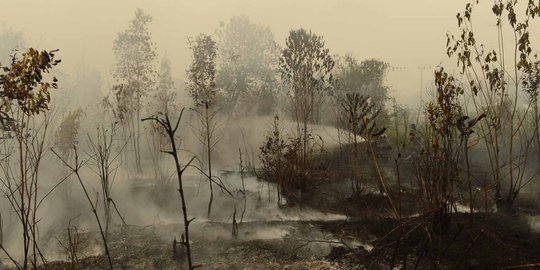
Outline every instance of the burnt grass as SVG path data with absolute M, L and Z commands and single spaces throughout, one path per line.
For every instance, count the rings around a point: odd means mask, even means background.
M 503 269 L 507 267 L 540 263 L 540 234 L 531 229 L 526 214 L 538 214 L 537 204 L 526 200 L 520 202 L 514 212 L 474 212 L 472 229 L 469 213 L 452 212 L 449 217 L 449 224 L 446 230 L 438 232 L 431 230 L 433 219 L 430 215 L 422 215 L 417 192 L 414 187 L 411 164 L 403 161 L 402 176 L 403 185 L 399 191 L 392 173 L 396 169 L 391 157 L 379 160 L 388 182 L 390 196 L 401 209 L 402 217 L 401 223 L 391 213 L 387 198 L 378 192 L 372 192 L 367 188 L 355 193 L 345 195 L 344 190 L 349 190 L 348 169 L 342 165 L 348 161 L 335 159 L 335 155 L 340 155 L 337 151 L 329 152 L 326 161 L 328 173 L 326 179 L 319 179 L 302 194 L 303 201 L 300 206 L 328 213 L 345 215 L 347 220 L 277 221 L 247 222 L 240 224 L 238 239 L 230 236 L 231 225 L 227 223 L 210 223 L 204 226 L 194 226 L 192 244 L 195 262 L 202 265 L 202 269 L 389 269 L 393 266 L 397 269 Z M 115 226 L 109 240 L 115 268 L 122 269 L 184 269 L 182 259 L 172 258 L 172 235 L 176 235 L 182 228 L 178 225 L 128 226 Z M 287 226 L 295 229 L 281 237 L 270 239 L 251 239 L 249 233 L 266 226 Z M 332 235 L 334 241 L 342 240 L 345 244 L 332 244 L 325 253 L 315 254 L 304 247 L 309 245 L 303 241 L 322 239 L 314 233 L 320 231 L 322 235 Z M 81 269 L 100 269 L 107 268 L 106 256 L 88 256 L 79 261 Z M 364 172 L 371 172 L 360 181 L 367 187 L 376 183 L 369 165 L 365 163 Z M 68 262 L 50 262 L 47 269 L 71 269 Z M 359 245 L 348 244 L 343 240 L 354 238 L 374 247 L 369 250 Z M 220 232 L 219 236 L 210 236 L 207 230 Z M 492 208 L 493 202 L 488 202 L 488 208 Z M 540 269 L 531 267 L 518 269 Z
M 443 232 L 431 232 L 430 228 L 433 224 L 432 216 L 420 215 L 421 210 L 417 191 L 414 186 L 413 159 L 400 164 L 402 187 L 398 188 L 395 177 L 391 172 L 395 170 L 395 163 L 389 155 L 380 153 L 379 148 L 379 163 L 383 168 L 391 197 L 396 208 L 400 206 L 402 217 L 401 224 L 393 215 L 386 196 L 376 192 L 367 192 L 362 190 L 347 197 L 337 195 L 322 197 L 313 194 L 331 194 L 336 183 L 331 180 L 314 187 L 309 192 L 310 196 L 305 205 L 324 211 L 345 214 L 348 218 L 346 222 L 320 223 L 322 229 L 336 234 L 356 236 L 371 235 L 376 239 L 372 242 L 374 249 L 370 252 L 352 251 L 340 246 L 336 248 L 327 258 L 336 261 L 346 261 L 351 264 L 363 265 L 368 269 L 377 269 L 382 265 L 399 267 L 399 269 L 501 269 L 518 266 L 524 267 L 519 269 L 540 269 L 540 233 L 531 228 L 526 216 L 539 214 L 538 203 L 532 198 L 519 199 L 511 212 L 474 212 L 472 229 L 470 225 L 470 214 L 466 213 L 454 212 L 450 214 L 448 229 Z M 334 179 L 347 177 L 348 171 L 335 162 L 339 154 L 341 164 L 347 164 L 347 156 L 335 152 L 329 154 L 330 168 L 334 167 L 331 174 Z M 363 182 L 377 183 L 371 166 L 364 163 L 360 169 L 371 175 L 362 179 Z M 491 210 L 495 202 L 489 200 L 485 202 L 479 195 L 475 200 L 475 204 Z

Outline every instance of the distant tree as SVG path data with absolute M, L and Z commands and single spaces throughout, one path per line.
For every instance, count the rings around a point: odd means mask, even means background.
M 169 59 L 163 58 L 159 69 L 156 87 L 156 91 L 154 94 L 153 103 L 151 107 L 157 114 L 159 112 L 164 113 L 169 113 L 169 111 L 174 109 L 178 109 L 178 106 L 174 102 L 177 96 L 177 90 L 173 80 L 172 75 L 170 63 Z
M 335 92 L 338 97 L 343 97 L 348 93 L 357 93 L 364 96 L 369 96 L 370 102 L 376 104 L 376 107 L 381 110 L 381 116 L 385 117 L 386 113 L 385 105 L 388 100 L 389 96 L 388 92 L 389 88 L 384 83 L 385 77 L 388 71 L 389 66 L 387 63 L 374 59 L 363 60 L 360 64 L 357 59 L 350 55 L 346 55 L 336 69 L 335 76 Z
M 116 83 L 113 88 L 113 92 L 116 99 L 116 115 L 128 136 L 131 141 L 131 146 L 134 152 L 136 170 L 141 171 L 140 138 L 140 118 L 143 107 L 143 100 L 154 87 L 155 71 L 155 59 L 157 55 L 156 51 L 148 25 L 152 20 L 151 16 L 144 13 L 141 9 L 137 9 L 135 13 L 135 17 L 130 23 L 129 27 L 124 31 L 119 33 L 114 42 L 113 49 L 115 55 L 116 61 L 113 73 Z
M 76 109 L 69 112 L 63 119 L 56 131 L 54 140 L 55 142 L 55 147 L 60 151 L 58 151 L 62 158 L 66 160 L 70 160 L 73 147 L 78 144 L 78 137 L 80 129 L 80 121 L 83 114 L 82 109 Z M 69 198 L 71 191 L 70 181 L 66 181 L 65 186 L 65 194 L 69 200 Z M 69 173 L 68 171 L 63 171 L 63 177 L 67 177 Z
M 291 102 L 291 109 L 293 118 L 298 122 L 298 137 L 302 143 L 301 159 L 304 167 L 307 167 L 308 141 L 308 123 L 317 123 L 319 120 L 319 111 L 328 93 L 332 79 L 331 73 L 335 63 L 324 43 L 323 38 L 305 29 L 291 30 L 286 41 L 286 46 L 283 50 L 280 58 L 279 65 L 282 79 L 288 88 L 288 92 Z
M 65 158 L 69 158 L 69 154 L 72 150 L 73 145 L 78 144 L 78 136 L 80 128 L 80 120 L 83 114 L 82 109 L 76 109 L 69 112 L 63 119 L 55 134 L 55 144 Z
M 82 65 L 70 71 L 70 76 L 66 76 L 67 78 L 63 80 L 62 84 L 64 87 L 58 91 L 54 97 L 58 104 L 74 109 L 79 108 L 88 113 L 89 118 L 95 117 L 94 113 L 99 113 L 94 108 L 104 97 L 102 90 L 102 80 L 100 72 L 98 70 L 91 68 L 86 65 Z
M 277 66 L 279 59 L 279 48 L 270 29 L 254 23 L 246 16 L 234 16 L 226 23 L 222 23 L 217 31 L 218 41 L 218 69 L 216 79 L 217 85 L 224 91 L 226 107 L 230 113 L 240 110 L 254 112 L 258 114 L 268 114 L 272 112 L 277 80 Z
M 216 102 L 218 95 L 218 91 L 215 80 L 216 72 L 216 61 L 217 49 L 216 42 L 208 35 L 201 34 L 194 39 L 190 41 L 190 47 L 192 51 L 192 62 L 187 72 L 188 81 L 187 84 L 187 89 L 194 102 L 194 110 L 198 119 L 198 128 L 195 129 L 199 138 L 204 147 L 207 160 L 209 180 L 210 196 L 208 208 L 208 217 L 210 217 L 213 199 L 212 168 L 211 152 L 217 143 L 217 138 L 215 133 L 217 126 L 217 118 Z
M 156 90 L 149 105 L 149 111 L 154 115 L 158 115 L 169 114 L 173 111 L 179 109 L 175 101 L 177 94 L 177 90 L 174 84 L 171 71 L 170 62 L 167 58 L 163 58 L 161 64 L 157 79 Z M 149 133 L 152 149 L 152 161 L 156 182 L 156 188 L 162 188 L 167 176 L 165 162 L 163 162 L 163 155 L 162 150 L 168 140 L 167 135 L 159 125 L 154 122 L 149 122 Z

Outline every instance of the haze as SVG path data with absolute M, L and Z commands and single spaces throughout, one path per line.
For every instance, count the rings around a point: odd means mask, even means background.
M 113 62 L 112 43 L 118 33 L 126 28 L 136 8 L 141 8 L 154 18 L 149 28 L 158 47 L 159 59 L 166 54 L 171 61 L 174 77 L 182 82 L 190 60 L 190 52 L 187 45 L 187 37 L 201 33 L 212 34 L 219 25 L 236 15 L 247 15 L 253 22 L 270 27 L 278 43 L 282 46 L 289 30 L 303 27 L 323 36 L 331 53 L 343 55 L 349 53 L 360 59 L 373 58 L 382 60 L 399 69 L 389 73 L 387 83 L 400 103 L 415 108 L 420 95 L 420 67 L 427 67 L 425 71 L 431 76 L 433 68 L 447 59 L 445 52 L 446 32 L 456 30 L 456 13 L 462 11 L 467 0 L 437 0 L 385 1 L 346 0 L 326 1 L 322 0 L 276 1 L 246 0 L 202 1 L 175 1 L 171 0 L 157 1 L 71 1 L 67 0 L 35 1 L 21 1 L 1 0 L 0 5 L 0 22 L 7 28 L 22 32 L 27 43 L 37 48 L 59 48 L 63 63 L 61 69 L 69 74 L 70 69 L 83 65 L 99 71 L 102 75 L 103 91 L 108 91 L 113 84 L 110 73 Z M 476 16 L 483 18 L 477 28 L 494 29 L 494 20 L 482 17 L 489 15 L 485 8 L 477 8 Z M 430 76 L 424 76 L 424 86 L 430 83 Z M 492 36 L 486 35 L 489 40 Z
M 202 0 L 198 1 L 118 0 L 79 1 L 57 0 L 0 0 L 0 270 L 59 269 L 264 269 L 349 269 L 531 269 L 540 267 L 540 7 L 540 0 L 393 0 Z

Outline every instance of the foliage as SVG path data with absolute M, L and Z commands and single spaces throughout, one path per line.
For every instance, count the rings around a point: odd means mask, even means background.
M 335 64 L 334 60 L 325 45 L 322 37 L 304 29 L 291 30 L 286 40 L 286 45 L 282 52 L 279 62 L 279 67 L 282 80 L 287 84 L 292 102 L 292 114 L 294 119 L 303 123 L 314 122 L 318 122 L 319 118 L 318 113 L 325 97 L 328 93 L 332 79 L 332 70 Z
M 134 160 L 137 171 L 141 171 L 140 141 L 140 124 L 139 120 L 144 106 L 143 100 L 154 87 L 155 71 L 154 64 L 157 52 L 147 25 L 153 20 L 150 16 L 144 13 L 141 9 L 137 9 L 135 13 L 135 17 L 130 23 L 129 27 L 124 31 L 119 33 L 114 42 L 113 49 L 116 61 L 113 72 L 113 76 L 116 82 L 113 88 L 113 93 L 116 100 L 116 108 L 114 112 L 118 120 L 123 124 L 126 135 L 131 141 L 131 145 L 134 152 Z
M 197 106 L 204 104 L 210 106 L 214 103 L 218 92 L 215 81 L 216 73 L 216 64 L 217 46 L 215 41 L 208 35 L 201 34 L 194 39 L 189 41 L 192 52 L 192 62 L 187 72 L 188 81 L 187 86 L 187 90 Z
M 385 113 L 385 105 L 389 97 L 389 87 L 384 84 L 385 77 L 388 71 L 389 64 L 375 59 L 367 59 L 359 63 L 357 59 L 350 55 L 346 55 L 341 63 L 338 65 L 335 78 L 335 92 L 337 96 L 341 96 L 345 93 L 358 93 L 365 96 L 369 96 L 372 103 L 375 103 Z
M 148 26 L 152 21 L 152 17 L 144 13 L 142 9 L 136 9 L 135 16 L 131 21 L 127 29 L 119 33 L 117 37 L 114 41 L 113 50 L 116 61 L 113 72 L 113 76 L 116 80 L 118 84 L 122 84 L 126 87 L 127 95 L 133 95 L 144 96 L 144 90 L 150 90 L 155 74 L 154 62 L 157 55 L 151 33 L 149 31 Z
M 434 101 L 427 103 L 425 111 L 428 124 L 427 131 L 424 138 L 422 151 L 419 155 L 416 167 L 416 174 L 424 213 L 433 216 L 433 231 L 438 232 L 446 232 L 449 226 L 451 209 L 454 203 L 454 188 L 457 184 L 459 174 L 458 165 L 460 151 L 458 145 L 456 124 L 461 116 L 461 108 L 458 103 L 458 96 L 463 94 L 463 90 L 457 85 L 454 77 L 445 72 L 443 68 L 439 68 L 435 73 L 436 97 Z
M 56 50 L 50 51 L 40 51 L 30 48 L 18 58 L 17 54 L 12 56 L 11 66 L 1 66 L 0 83 L 0 94 L 2 101 L 0 108 L 2 126 L 9 131 L 11 136 L 3 141 L 3 157 L 0 163 L 1 177 L 0 176 L 1 191 L 9 202 L 21 225 L 22 231 L 22 260 L 20 264 L 13 260 L 16 266 L 27 270 L 31 262 L 35 268 L 38 263 L 38 257 L 43 258 L 38 245 L 39 239 L 38 222 L 40 218 L 38 210 L 43 200 L 39 193 L 40 178 L 39 171 L 44 154 L 45 140 L 50 120 L 45 112 L 49 109 L 50 95 L 49 90 L 57 88 L 57 79 L 53 76 L 49 81 L 43 77 L 61 61 L 54 58 Z M 40 113 L 44 113 L 39 119 L 35 118 Z
M 268 181 L 277 183 L 278 193 L 278 205 L 284 200 L 290 204 L 301 203 L 303 198 L 302 195 L 308 188 L 307 184 L 314 185 L 316 180 L 324 179 L 325 173 L 325 167 L 321 162 L 320 158 L 325 151 L 322 139 L 316 140 L 312 134 L 308 133 L 308 153 L 309 159 L 304 165 L 303 154 L 303 143 L 302 138 L 285 138 L 282 134 L 278 116 L 275 116 L 271 129 L 260 148 L 260 152 L 259 158 L 261 163 L 260 176 Z
M 381 110 L 372 102 L 368 96 L 364 96 L 357 92 L 351 92 L 343 95 L 338 99 L 339 107 L 338 120 L 343 128 L 347 131 L 347 141 L 352 147 L 352 151 L 350 151 L 350 171 L 351 187 L 354 193 L 359 192 L 359 180 L 357 174 L 358 172 L 356 167 L 359 163 L 359 143 L 361 142 L 360 138 L 370 140 L 379 136 L 385 131 L 385 128 L 381 129 L 377 128 L 376 120 Z
M 80 120 L 83 114 L 82 109 L 76 109 L 71 111 L 65 116 L 60 125 L 56 131 L 55 136 L 55 144 L 60 150 L 64 157 L 70 152 L 73 146 L 77 144 L 77 138 L 79 134 L 80 126 Z
M 117 102 L 119 117 L 121 119 L 128 116 L 131 111 L 135 109 L 139 110 L 142 105 L 142 97 L 146 95 L 146 91 L 150 91 L 154 82 L 155 72 L 154 62 L 157 55 L 151 34 L 148 28 L 148 24 L 152 22 L 152 17 L 144 13 L 141 9 L 137 9 L 134 17 L 125 31 L 119 33 L 114 42 L 113 49 L 116 61 L 113 72 L 113 76 L 116 80 L 116 84 L 114 88 Z
M 206 156 L 208 170 L 210 195 L 207 214 L 208 218 L 210 218 L 214 194 L 213 190 L 212 175 L 212 151 L 218 140 L 215 133 L 217 128 L 217 119 L 216 100 L 218 92 L 215 81 L 216 67 L 216 59 L 217 49 L 215 41 L 209 35 L 199 34 L 194 41 L 190 41 L 190 47 L 192 51 L 192 62 L 187 72 L 188 81 L 187 85 L 187 89 L 195 104 L 194 110 L 198 119 L 198 127 L 194 128 L 200 141 L 204 148 L 203 152 Z
M 231 113 L 246 108 L 259 114 L 269 114 L 272 110 L 277 81 L 276 77 L 279 49 L 269 28 L 253 23 L 247 16 L 237 16 L 231 18 L 227 23 L 223 23 L 218 30 L 218 48 L 219 68 L 217 72 L 216 81 L 219 86 L 224 92 L 226 105 Z
M 467 4 L 464 11 L 457 14 L 458 35 L 447 34 L 447 52 L 448 56 L 455 59 L 463 77 L 467 79 L 466 90 L 478 114 L 486 112 L 487 121 L 483 121 L 478 129 L 485 142 L 490 162 L 495 194 L 495 200 L 499 209 L 509 210 L 520 191 L 529 181 L 525 181 L 523 172 L 528 168 L 527 151 L 532 141 L 524 131 L 525 118 L 528 114 L 530 107 L 530 102 L 524 111 L 520 111 L 519 89 L 523 82 L 525 72 L 532 69 L 533 62 L 531 58 L 533 50 L 531 46 L 530 33 L 530 22 L 540 15 L 540 5 L 534 1 L 528 1 L 520 5 L 516 0 L 505 1 L 500 0 L 493 2 L 491 10 L 497 26 L 497 49 L 489 49 L 477 39 L 472 23 L 473 9 L 479 1 L 473 1 Z M 509 43 L 512 50 L 506 50 Z
M 176 104 L 174 102 L 176 98 L 177 94 L 173 79 L 172 78 L 170 62 L 167 58 L 164 58 L 161 63 L 156 87 L 157 87 L 155 94 L 154 93 L 153 110 L 156 112 L 166 113 L 177 108 Z
M 13 56 L 11 66 L 4 66 L 0 67 L 2 72 L 0 75 L 0 96 L 2 99 L 0 106 L 0 111 L 2 122 L 6 119 L 8 113 L 15 109 L 19 109 L 30 116 L 48 110 L 48 105 L 50 101 L 50 88 L 57 89 L 57 78 L 53 77 L 50 81 L 44 79 L 44 75 L 61 61 L 54 58 L 57 50 L 49 51 L 40 51 L 30 48 L 19 57 L 16 55 Z

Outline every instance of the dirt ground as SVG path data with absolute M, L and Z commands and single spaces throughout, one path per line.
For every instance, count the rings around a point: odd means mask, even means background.
M 230 232 L 232 228 L 230 224 L 216 223 L 194 224 L 192 234 L 193 257 L 196 264 L 200 264 L 202 269 L 366 269 L 359 265 L 353 265 L 343 262 L 329 260 L 326 256 L 331 253 L 333 247 L 342 246 L 339 242 L 338 238 L 329 233 L 321 231 L 321 223 L 295 222 L 261 222 L 244 223 L 239 225 L 239 234 L 237 238 L 233 238 Z M 148 227 L 132 226 L 117 226 L 111 231 L 109 240 L 110 250 L 114 263 L 115 268 L 122 269 L 186 269 L 185 262 L 173 258 L 172 247 L 173 238 L 183 229 L 178 225 L 153 225 Z M 102 269 L 107 268 L 108 264 L 105 256 L 91 256 L 80 259 L 79 264 L 82 269 Z M 85 252 L 93 252 L 99 243 L 95 241 L 90 241 L 81 245 L 80 253 L 83 257 Z M 70 264 L 66 262 L 50 262 L 47 269 L 70 269 Z M 348 244 L 352 246 L 356 243 L 358 249 L 363 249 L 360 242 L 350 239 Z M 327 241 L 332 243 L 315 242 L 308 243 L 315 236 L 321 241 Z

